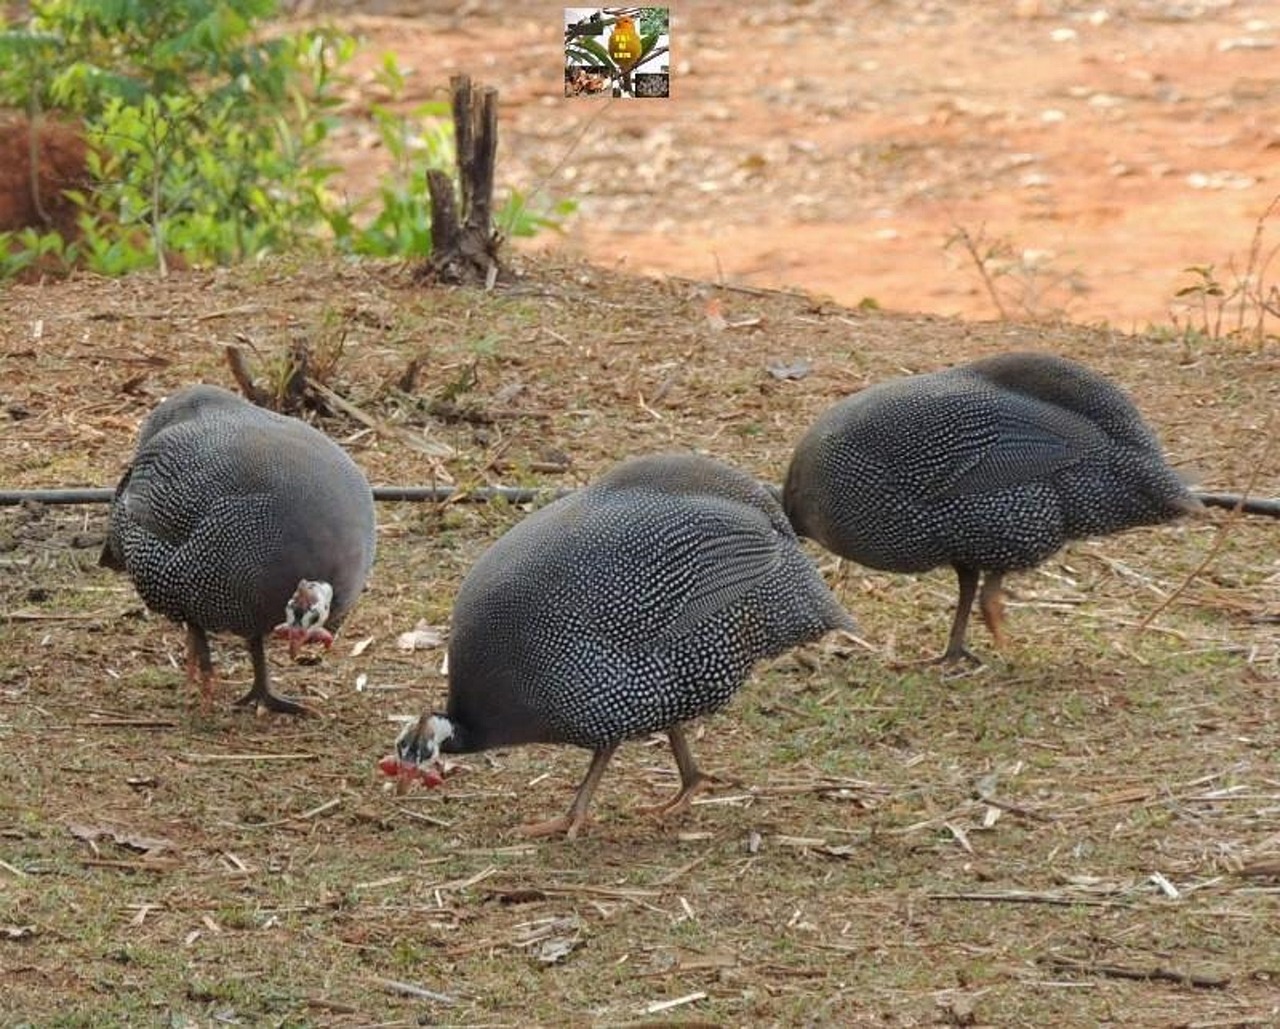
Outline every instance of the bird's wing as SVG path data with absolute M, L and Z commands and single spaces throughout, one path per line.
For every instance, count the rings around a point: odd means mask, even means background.
M 769 524 L 762 512 L 757 518 L 712 518 L 710 526 L 695 538 L 669 548 L 659 558 L 666 569 L 687 568 L 687 587 L 673 598 L 669 619 L 659 635 L 664 638 L 678 637 L 704 623 L 735 603 L 777 572 L 780 561 L 779 547 L 786 544 Z
M 238 488 L 228 473 L 231 463 L 211 456 L 214 452 L 205 445 L 206 428 L 194 422 L 172 426 L 140 447 L 122 482 L 117 498 L 129 522 L 153 537 L 178 547 L 188 541 L 205 521 L 213 517 L 226 518 L 226 504 L 236 504 L 245 490 Z M 215 502 L 220 502 L 221 510 L 213 511 Z
M 1065 468 L 1105 451 L 1108 441 L 1106 434 L 1090 420 L 1059 407 L 1004 393 L 982 419 L 977 419 L 972 444 L 960 459 L 950 463 L 934 485 L 932 496 L 937 500 L 989 492 L 1047 480 Z
M 138 455 L 122 483 L 117 502 L 122 506 L 127 520 L 149 535 L 171 543 L 180 543 L 188 533 L 190 526 L 185 505 L 175 504 L 172 499 L 166 499 L 166 492 L 172 492 L 172 476 L 166 473 L 162 456 L 153 452 L 143 452 Z

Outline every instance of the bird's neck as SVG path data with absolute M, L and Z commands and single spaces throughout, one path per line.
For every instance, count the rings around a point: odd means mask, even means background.
M 476 740 L 476 735 L 466 724 L 455 717 L 438 713 L 434 717 L 444 720 L 450 728 L 450 732 L 439 741 L 439 748 L 442 753 L 469 753 L 481 749 L 482 745 Z

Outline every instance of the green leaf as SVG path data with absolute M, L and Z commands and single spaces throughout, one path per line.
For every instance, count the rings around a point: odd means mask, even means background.
M 577 49 L 585 51 L 588 55 L 588 63 L 595 63 L 616 69 L 617 66 L 603 46 L 595 40 L 590 38 L 579 38 Z

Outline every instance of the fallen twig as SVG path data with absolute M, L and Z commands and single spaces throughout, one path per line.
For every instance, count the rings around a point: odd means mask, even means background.
M 708 995 L 705 991 L 697 991 L 686 995 L 668 1000 L 650 1003 L 643 1010 L 643 1014 L 650 1015 L 661 1013 L 675 1008 L 706 999 Z
M 1102 899 L 1093 897 L 1076 897 L 1059 894 L 1024 891 L 1003 891 L 995 892 L 931 893 L 925 895 L 929 900 L 993 903 L 1013 903 L 1042 904 L 1056 906 L 1083 906 L 1117 908 L 1126 908 L 1134 906 L 1129 903 Z
M 326 1011 L 337 1014 L 359 1014 L 359 1009 L 352 1005 L 327 999 L 322 997 L 309 997 L 304 1002 L 308 1008 Z
M 710 855 L 709 851 L 675 869 L 658 880 L 658 885 L 665 886 L 672 885 L 686 874 L 705 862 Z
M 110 868 L 131 871 L 163 872 L 172 870 L 179 867 L 180 862 L 172 858 L 132 861 L 112 859 L 92 858 L 80 858 L 80 864 L 86 867 Z
M 307 377 L 306 386 L 334 409 L 340 411 L 381 435 L 397 440 L 410 449 L 431 458 L 454 457 L 453 447 L 416 436 L 397 426 L 388 424 L 367 413 L 313 377 Z
M 413 984 L 377 977 L 373 977 L 375 982 L 391 993 L 448 1004 L 455 1004 L 457 999 L 449 995 L 437 992 Z
M 813 295 L 798 289 L 760 287 L 729 283 L 720 278 L 711 283 L 678 275 L 667 275 L 666 280 L 696 287 L 705 287 L 710 286 L 717 289 L 761 297 L 770 297 L 777 296 L 809 301 L 813 301 Z
M 994 792 L 994 776 L 985 776 L 975 783 L 975 796 L 984 803 L 992 807 L 998 808 L 1011 814 L 1042 822 L 1052 822 L 1056 820 L 1053 816 L 1003 800 L 996 796 Z
M 1236 873 L 1242 877 L 1271 878 L 1280 878 L 1280 857 L 1257 859 L 1244 864 Z
M 45 612 L 13 611 L 11 612 L 0 612 L 0 620 L 15 622 L 31 622 L 48 621 L 71 622 L 79 621 L 90 622 L 114 617 L 115 613 L 107 611 L 83 613 L 67 613 Z
M 296 822 L 310 820 L 338 806 L 341 802 L 341 798 L 334 798 L 324 803 L 301 813 L 270 821 L 241 823 L 223 823 L 239 829 L 259 829 L 280 827 Z
M 1072 971 L 1112 978 L 1142 981 L 1162 981 L 1202 988 L 1222 989 L 1231 983 L 1230 974 L 1198 973 L 1184 972 L 1159 966 L 1143 968 L 1103 963 L 1096 963 L 1084 960 L 1055 956 L 1041 956 L 1036 962 L 1057 971 Z
M 234 753 L 228 754 L 190 753 L 183 756 L 184 760 L 197 764 L 207 764 L 227 762 L 281 761 L 314 760 L 316 756 L 310 753 Z

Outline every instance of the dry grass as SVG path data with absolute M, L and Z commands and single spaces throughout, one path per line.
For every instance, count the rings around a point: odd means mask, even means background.
M 222 705 L 205 717 L 181 675 L 181 632 L 144 612 L 126 582 L 95 567 L 102 509 L 0 510 L 0 975 L 0 1022 L 54 1024 L 733 1024 L 1266 1025 L 1277 1020 L 1280 903 L 1280 566 L 1274 523 L 1215 519 L 1079 544 L 1013 585 L 1010 650 L 967 676 L 891 666 L 940 649 L 954 592 L 949 576 L 891 577 L 823 561 L 875 650 L 825 643 L 765 665 L 726 713 L 702 725 L 696 753 L 727 781 L 678 823 L 656 825 L 636 809 L 672 789 L 675 774 L 663 744 L 625 746 L 602 787 L 591 832 L 576 842 L 519 840 L 513 825 L 564 808 L 587 757 L 566 748 L 531 748 L 474 756 L 441 790 L 395 798 L 372 771 L 396 731 L 391 719 L 440 702 L 439 654 L 397 652 L 394 638 L 421 618 L 445 626 L 457 581 L 480 551 L 523 513 L 503 506 L 383 505 L 376 577 L 333 652 L 317 664 L 291 666 L 274 654 L 279 685 L 324 711 L 320 719 L 259 721 Z M 228 382 L 219 347 L 240 338 L 271 359 L 300 338 L 334 359 L 329 385 L 376 421 L 324 420 L 378 482 L 577 484 L 626 454 L 691 444 L 776 481 L 795 438 L 823 406 L 861 384 L 998 350 L 1042 345 L 1095 364 L 1131 389 L 1176 458 L 1212 486 L 1280 493 L 1280 461 L 1263 436 L 1267 413 L 1280 407 L 1280 352 L 1183 345 L 1071 328 L 1045 330 L 860 313 L 801 298 L 623 278 L 582 266 L 537 265 L 517 287 L 492 296 L 410 289 L 391 266 L 273 266 L 251 271 L 15 288 L 0 296 L 0 476 L 10 486 L 110 485 L 128 454 L 137 422 L 164 391 L 195 379 Z M 243 650 L 229 640 L 218 651 L 227 702 L 250 674 Z M 412 397 L 394 386 L 415 355 L 423 373 Z M 767 368 L 806 360 L 802 379 L 775 378 Z M 1204 573 L 1179 589 L 1215 545 Z

